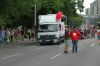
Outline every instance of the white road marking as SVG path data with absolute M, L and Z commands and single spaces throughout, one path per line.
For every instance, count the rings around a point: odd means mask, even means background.
M 14 57 L 22 54 L 23 53 L 18 53 L 20 54 L 16 54 L 4 57 L 0 58 L 3 60 Z
M 63 45 L 60 45 L 60 47 L 64 47 L 64 43 Z
M 84 44 L 82 43 L 78 44 L 80 45 Z
M 93 43 L 89 46 L 92 47 L 96 46 L 95 45 L 95 43 Z
M 72 50 L 72 48 L 69 48 L 69 50 Z
M 51 60 L 54 59 L 59 56 L 63 54 L 64 53 L 60 53 L 50 58 Z
M 44 48 L 42 47 L 38 48 L 33 50 L 36 51 L 37 51 Z
M 36 46 L 32 46 L 30 47 L 34 47 Z

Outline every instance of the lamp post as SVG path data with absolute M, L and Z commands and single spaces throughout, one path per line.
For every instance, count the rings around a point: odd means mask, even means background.
M 34 41 L 36 41 L 36 0 L 35 0 L 34 11 Z
M 67 16 L 63 15 L 63 16 L 65 20 L 65 25 L 67 25 L 68 27 L 67 22 Z
M 65 16 L 66 18 L 66 24 L 68 27 L 67 20 L 67 16 Z
M 34 24 L 36 27 L 36 2 L 35 5 L 34 16 L 35 16 L 34 19 L 35 24 Z

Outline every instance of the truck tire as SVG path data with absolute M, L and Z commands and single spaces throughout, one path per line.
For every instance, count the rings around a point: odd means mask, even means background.
M 58 43 L 57 41 L 57 45 L 60 45 L 61 41 L 60 39 Z
M 42 43 L 40 43 L 40 45 L 45 45 Z
M 59 45 L 60 45 L 61 42 L 56 43 Z

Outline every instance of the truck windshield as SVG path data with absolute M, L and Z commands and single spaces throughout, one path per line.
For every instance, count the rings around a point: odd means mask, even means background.
M 57 25 L 55 24 L 47 24 L 43 25 L 40 25 L 39 28 L 40 33 L 41 32 L 46 32 L 44 31 L 49 32 L 53 32 L 57 31 Z

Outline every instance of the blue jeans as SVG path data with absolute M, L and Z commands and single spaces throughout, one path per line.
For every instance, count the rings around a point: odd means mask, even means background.
M 2 37 L 0 37 L 0 46 L 2 43 Z
M 77 54 L 78 45 L 78 41 L 72 41 L 73 49 L 72 47 L 72 52 L 76 52 Z
M 3 45 L 5 42 L 5 37 L 4 38 L 3 36 L 1 41 Z

